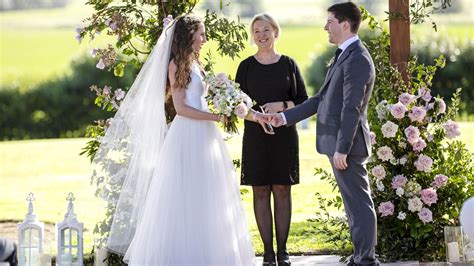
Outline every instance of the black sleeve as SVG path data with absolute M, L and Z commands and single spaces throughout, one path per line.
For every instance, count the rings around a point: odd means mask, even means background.
M 305 86 L 305 83 L 298 66 L 297 65 L 295 61 L 291 58 L 290 59 L 290 63 L 292 66 L 292 68 L 294 75 L 296 86 L 296 94 L 293 100 L 294 104 L 297 105 L 302 103 L 308 98 Z
M 237 70 L 235 78 L 235 82 L 240 84 L 240 88 L 244 93 L 248 94 L 248 89 L 246 85 L 247 75 L 247 71 L 248 65 L 247 60 L 243 60 L 239 65 L 238 69 Z

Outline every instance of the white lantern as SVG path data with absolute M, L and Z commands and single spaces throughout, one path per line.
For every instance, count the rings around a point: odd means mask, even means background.
M 60 266 L 64 265 L 67 266 L 83 266 L 83 223 L 79 223 L 74 212 L 74 207 L 73 202 L 75 199 L 72 193 L 69 193 L 67 199 L 68 202 L 69 200 L 67 213 L 65 214 L 64 221 L 56 224 L 56 238 L 58 254 L 57 259 L 57 265 Z
M 44 227 L 44 223 L 40 222 L 36 216 L 34 212 L 33 202 L 35 199 L 33 193 L 29 193 L 27 198 L 28 204 L 28 211 L 23 222 L 18 224 L 18 234 L 19 252 L 18 250 L 19 258 L 19 265 L 36 265 L 37 260 L 39 256 L 42 252 L 43 247 Z

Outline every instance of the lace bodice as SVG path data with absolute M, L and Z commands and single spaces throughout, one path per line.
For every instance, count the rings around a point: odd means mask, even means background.
M 208 106 L 205 97 L 207 94 L 206 84 L 203 80 L 203 76 L 199 67 L 197 63 L 193 63 L 191 71 L 191 80 L 186 89 L 186 98 L 185 103 L 190 106 L 200 110 L 208 110 Z

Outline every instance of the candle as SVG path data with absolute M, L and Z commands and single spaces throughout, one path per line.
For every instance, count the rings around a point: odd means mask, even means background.
M 449 242 L 448 244 L 447 242 L 448 257 L 448 261 L 451 262 L 460 262 L 460 256 L 458 244 L 457 242 Z
M 105 261 L 104 261 L 107 257 L 108 254 L 106 250 L 104 249 L 97 249 L 95 253 L 94 266 L 107 266 L 107 262 Z

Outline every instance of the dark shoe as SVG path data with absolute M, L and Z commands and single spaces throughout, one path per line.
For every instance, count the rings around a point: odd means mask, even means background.
M 285 250 L 280 250 L 282 251 L 278 251 L 277 256 L 278 265 L 281 266 L 287 266 L 291 265 L 291 263 L 288 252 Z
M 269 266 L 275 266 L 277 265 L 275 259 L 275 254 L 273 251 L 270 253 L 264 253 L 263 256 L 263 261 L 262 265 Z
M 376 259 L 374 263 L 362 264 L 355 263 L 352 257 L 352 255 L 349 260 L 346 260 L 347 266 L 379 266 L 380 264 L 378 260 Z

